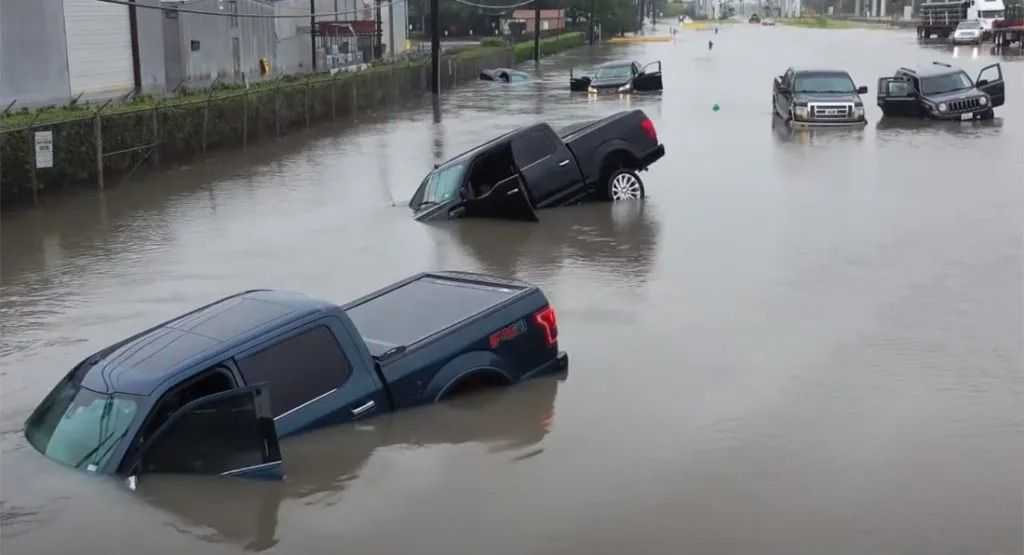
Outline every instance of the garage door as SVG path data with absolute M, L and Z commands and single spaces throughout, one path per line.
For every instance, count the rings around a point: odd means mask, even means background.
M 128 7 L 92 0 L 64 0 L 64 11 L 67 41 L 71 95 L 125 91 L 130 90 L 134 85 Z

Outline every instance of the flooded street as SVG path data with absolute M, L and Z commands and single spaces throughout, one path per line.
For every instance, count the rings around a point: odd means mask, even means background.
M 521 67 L 536 78 L 524 84 L 469 83 L 444 95 L 439 123 L 428 99 L 395 112 L 374 114 L 347 128 L 329 127 L 134 181 L 103 193 L 81 193 L 3 215 L 0 326 L 0 488 L 3 555 L 46 553 L 300 553 L 679 554 L 1024 554 L 1024 60 L 947 46 L 919 47 L 912 32 L 770 28 L 726 25 L 719 34 L 685 31 L 673 42 L 587 48 Z M 119 339 L 227 294 L 258 287 L 286 288 L 344 302 L 421 270 L 471 270 L 518 277 L 541 286 L 559 312 L 560 344 L 571 356 L 567 380 L 544 380 L 284 440 L 285 482 L 144 476 L 133 493 L 120 482 L 63 468 L 29 447 L 21 430 L 30 410 L 75 363 Z M 471 220 L 429 225 L 414 222 L 405 204 L 432 165 L 516 126 L 540 120 L 561 126 L 630 107 L 641 108 L 653 119 L 668 154 L 645 174 L 645 203 L 595 204 L 539 212 L 541 223 Z M 932 59 L 960 65 L 971 75 L 995 60 L 1003 63 L 1009 98 L 990 123 L 883 122 L 874 98 L 877 78 Z M 790 66 L 839 66 L 871 90 L 864 98 L 869 122 L 864 129 L 793 131 L 774 124 L 769 105 L 772 79 Z M 664 95 L 594 100 L 567 93 L 569 69 L 618 58 L 664 62 Z

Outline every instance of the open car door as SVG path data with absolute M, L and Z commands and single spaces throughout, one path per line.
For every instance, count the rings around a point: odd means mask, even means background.
M 478 197 L 466 199 L 461 206 L 452 210 L 455 216 L 486 217 L 533 221 L 538 221 L 535 210 L 531 201 L 524 183 L 520 176 L 516 174 L 503 180 L 498 183 L 486 193 Z
M 134 465 L 137 473 L 170 473 L 209 474 L 258 478 L 282 478 L 282 462 L 275 425 L 271 415 L 269 393 L 265 386 L 257 385 L 206 396 L 187 404 L 171 416 L 141 449 L 138 464 Z
M 586 92 L 589 88 L 591 82 L 591 78 L 586 76 L 575 77 L 571 68 L 570 71 L 570 92 Z
M 992 107 L 998 107 L 1003 105 L 1005 101 L 1005 83 L 1001 69 L 1001 65 L 999 63 L 987 66 L 980 71 L 976 83 L 977 88 L 985 92 L 990 95 L 992 102 Z
M 636 91 L 660 91 L 663 89 L 661 61 L 656 61 L 650 63 L 643 67 L 640 74 L 635 77 L 633 81 L 633 89 Z
M 883 77 L 878 79 L 877 98 L 878 105 L 882 110 L 884 115 L 891 116 L 910 116 L 916 113 L 918 106 L 917 94 L 913 86 L 908 80 L 894 77 Z

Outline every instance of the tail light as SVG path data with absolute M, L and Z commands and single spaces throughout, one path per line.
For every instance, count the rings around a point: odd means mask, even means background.
M 657 143 L 658 139 L 656 130 L 653 121 L 646 117 L 641 124 L 642 129 L 646 135 L 656 143 Z
M 554 309 L 549 306 L 534 314 L 534 319 L 544 332 L 547 346 L 552 346 L 556 345 L 558 336 L 557 318 Z

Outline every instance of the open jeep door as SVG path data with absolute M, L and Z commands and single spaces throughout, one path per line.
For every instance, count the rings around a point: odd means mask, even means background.
M 883 77 L 878 79 L 877 98 L 877 103 L 885 116 L 911 116 L 917 113 L 919 106 L 917 93 L 914 89 L 913 84 L 908 80 L 896 77 Z
M 642 92 L 663 90 L 662 73 L 661 61 L 655 61 L 644 66 L 640 73 L 633 79 L 633 90 Z
M 486 193 L 478 197 L 466 199 L 460 207 L 453 209 L 453 212 L 462 212 L 454 216 L 505 218 L 517 220 L 538 221 L 533 205 L 529 197 L 525 184 L 520 176 L 516 174 L 505 179 L 496 184 Z
M 570 69 L 570 92 L 584 92 L 588 91 L 591 82 L 591 78 L 587 76 L 575 77 L 572 69 Z
M 271 415 L 269 394 L 266 386 L 256 385 L 202 397 L 187 404 L 173 414 L 168 419 L 141 448 L 137 464 L 133 465 L 135 473 L 171 473 L 206 474 L 260 478 L 283 478 L 282 461 L 274 422 Z
M 1006 95 L 1005 90 L 1005 83 L 1001 69 L 1001 65 L 997 63 L 987 66 L 981 70 L 975 83 L 977 88 L 990 95 L 992 102 L 992 108 L 1004 105 Z

